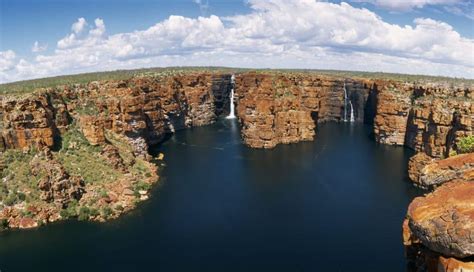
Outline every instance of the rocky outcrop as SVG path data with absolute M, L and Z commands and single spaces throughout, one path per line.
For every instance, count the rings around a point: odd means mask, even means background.
M 462 154 L 447 158 L 448 159 L 437 160 L 430 157 L 424 153 L 419 153 L 412 157 L 409 162 L 409 175 L 412 181 L 418 186 L 424 188 L 429 188 L 435 186 L 437 186 L 450 181 L 460 179 L 458 180 L 474 181 L 474 153 Z
M 53 146 L 56 133 L 53 120 L 54 112 L 53 107 L 50 103 L 48 95 L 44 94 L 32 96 L 22 100 L 6 98 L 0 100 L 0 114 L 1 120 L 0 143 L 0 149 L 19 148 L 19 149 L 32 146 L 45 146 L 49 147 Z
M 79 200 L 85 192 L 84 188 L 85 184 L 81 177 L 74 176 L 70 176 L 62 165 L 54 159 L 52 153 L 47 149 L 44 150 L 36 154 L 36 155 L 30 163 L 32 175 L 40 177 L 40 179 L 37 186 L 41 192 L 40 199 L 49 203 L 53 202 L 60 208 L 65 208 L 72 199 Z
M 411 181 L 412 180 L 416 185 L 417 183 L 418 185 L 421 172 L 425 166 L 434 161 L 435 159 L 429 156 L 425 153 L 424 152 L 421 152 L 417 153 L 409 159 L 408 166 L 408 175 Z
M 100 118 L 93 116 L 88 115 L 84 115 L 79 117 L 79 124 L 81 128 L 83 134 L 90 144 L 95 145 L 103 144 L 106 142 L 105 133 L 105 128 L 104 121 Z
M 456 179 L 468 181 L 474 181 L 474 153 L 467 154 L 463 154 L 455 156 L 445 159 L 436 161 L 431 163 L 427 165 L 421 170 L 418 182 L 424 186 L 428 186 L 439 185 Z
M 474 241 L 473 237 L 474 225 L 474 183 L 460 180 L 447 183 L 441 186 L 431 193 L 423 197 L 415 198 L 409 206 L 407 215 L 408 221 L 408 226 L 413 239 L 418 240 L 427 248 L 448 257 L 463 258 L 474 256 Z
M 392 84 L 381 89 L 377 94 L 376 113 L 374 120 L 374 130 L 375 140 L 380 143 L 392 145 L 403 145 L 405 142 L 405 132 L 406 134 L 408 116 L 411 106 L 410 93 L 406 90 L 398 90 Z
M 470 258 L 461 259 L 453 257 L 447 257 L 433 251 L 424 246 L 417 238 L 413 236 L 408 225 L 408 220 L 405 220 L 403 226 L 403 241 L 405 248 L 405 254 L 407 258 L 407 272 L 454 272 L 473 271 L 474 267 L 474 261 L 469 259 Z

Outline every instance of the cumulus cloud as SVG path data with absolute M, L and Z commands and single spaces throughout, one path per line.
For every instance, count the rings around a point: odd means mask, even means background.
M 82 32 L 85 28 L 87 26 L 87 22 L 86 22 L 85 18 L 81 17 L 82 18 L 78 18 L 77 22 L 73 23 L 72 27 L 71 25 L 71 29 L 74 33 L 78 34 Z
M 413 9 L 414 8 L 422 8 L 427 5 L 451 5 L 463 2 L 465 0 L 352 0 L 352 2 L 364 2 L 373 4 L 387 9 L 394 10 L 400 10 L 400 11 Z
M 1 80 L 6 81 L 67 73 L 142 67 L 188 65 L 210 65 L 243 67 L 309 68 L 378 71 L 457 76 L 474 78 L 474 40 L 463 37 L 448 24 L 427 18 L 418 18 L 410 25 L 402 26 L 388 23 L 371 11 L 354 7 L 346 3 L 336 4 L 311 0 L 286 1 L 282 0 L 249 1 L 251 13 L 222 18 L 212 15 L 208 17 L 189 18 L 181 16 L 172 16 L 144 30 L 107 35 L 103 19 L 96 19 L 93 26 L 89 26 L 84 18 L 74 23 L 71 32 L 58 42 L 54 54 L 37 55 L 34 60 L 17 63 Z M 83 27 L 75 27 L 80 22 Z
M 8 71 L 13 69 L 14 67 L 16 56 L 15 52 L 11 50 L 6 50 L 8 51 L 0 51 L 0 72 L 3 72 Z
M 47 44 L 42 45 L 37 41 L 35 41 L 32 47 L 31 51 L 34 53 L 36 53 L 44 51 L 47 49 Z

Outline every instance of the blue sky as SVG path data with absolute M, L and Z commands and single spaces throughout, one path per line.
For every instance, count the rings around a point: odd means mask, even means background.
M 474 78 L 474 5 L 468 0 L 352 0 L 345 1 L 289 0 L 136 0 L 0 0 L 0 82 L 4 82 L 63 74 L 129 68 L 181 65 L 215 65 L 249 67 L 341 69 L 429 74 Z

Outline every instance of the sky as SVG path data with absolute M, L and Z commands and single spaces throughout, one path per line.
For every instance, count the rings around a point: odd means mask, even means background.
M 67 74 L 149 67 L 188 66 L 218 66 L 256 68 L 301 68 L 391 72 L 398 73 L 440 75 L 453 77 L 474 78 L 474 2 L 469 0 L 284 0 L 50 0 L 0 0 L 0 83 Z

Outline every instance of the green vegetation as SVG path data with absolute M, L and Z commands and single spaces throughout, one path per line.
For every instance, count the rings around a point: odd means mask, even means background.
M 0 84 L 0 95 L 19 95 L 29 93 L 40 88 L 49 88 L 59 86 L 70 86 L 78 84 L 86 84 L 93 81 L 114 80 L 122 80 L 134 77 L 150 77 L 161 78 L 165 76 L 174 75 L 190 72 L 221 72 L 236 73 L 254 71 L 258 73 L 269 73 L 277 75 L 282 74 L 301 74 L 310 73 L 345 78 L 385 79 L 403 82 L 413 82 L 417 83 L 436 82 L 442 82 L 453 86 L 459 84 L 474 84 L 474 80 L 459 78 L 440 77 L 420 75 L 411 75 L 390 73 L 372 72 L 345 71 L 327 70 L 295 69 L 249 69 L 237 68 L 215 67 L 170 67 L 166 68 L 152 68 L 129 70 L 121 70 L 104 72 L 88 73 L 53 77 Z
M 472 136 L 467 136 L 460 139 L 457 144 L 457 148 L 459 153 L 470 153 L 474 152 L 474 135 L 470 135 Z
M 0 222 L 0 231 L 8 229 L 8 220 L 6 219 L 1 219 Z
M 11 206 L 24 201 L 29 202 L 38 199 L 39 193 L 37 186 L 38 181 L 43 177 L 43 173 L 39 173 L 36 176 L 32 174 L 30 163 L 36 153 L 36 150 L 32 149 L 27 152 L 16 150 L 8 150 L 2 153 L 2 158 L 6 167 L 0 173 L 0 179 L 8 182 L 0 182 L 0 202 L 7 206 Z
M 107 162 L 100 154 L 102 147 L 90 145 L 89 143 L 77 126 L 72 125 L 72 127 L 62 136 L 62 147 L 60 151 L 55 154 L 56 159 L 61 163 L 70 175 L 82 177 L 86 183 L 98 184 L 117 180 L 122 174 L 109 166 Z
M 110 207 L 106 206 L 107 207 L 103 207 L 101 210 L 101 215 L 106 219 L 110 217 L 113 213 L 112 209 Z
M 88 100 L 83 103 L 84 104 L 79 104 L 79 105 L 76 109 L 77 112 L 81 115 L 98 115 L 99 113 L 99 111 L 97 107 L 95 102 L 91 100 Z
M 65 218 L 65 219 L 77 217 L 78 215 L 78 204 L 77 200 L 72 200 L 68 205 L 66 209 L 61 210 L 60 213 L 61 217 Z
M 91 212 L 89 208 L 87 207 L 81 207 L 79 210 L 78 216 L 78 220 L 84 221 L 89 219 L 89 218 L 91 214 Z

